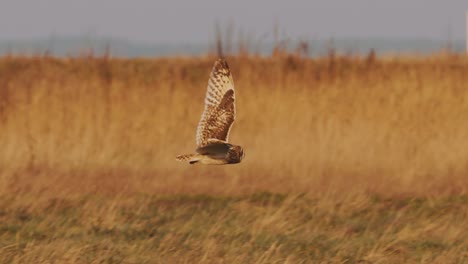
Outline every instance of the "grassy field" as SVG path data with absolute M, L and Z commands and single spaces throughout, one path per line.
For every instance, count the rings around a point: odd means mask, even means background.
M 88 57 L 61 59 L 45 57 L 0 57 L 0 243 L 0 263 L 426 263 L 468 263 L 468 122 L 468 58 L 460 55 L 430 57 L 362 58 L 331 56 L 312 60 L 289 56 L 262 58 L 240 56 L 228 58 L 236 85 L 237 115 L 230 140 L 244 147 L 247 156 L 241 164 L 226 166 L 192 166 L 175 161 L 175 155 L 192 152 L 195 147 L 195 130 L 202 111 L 207 79 L 215 58 L 117 59 Z

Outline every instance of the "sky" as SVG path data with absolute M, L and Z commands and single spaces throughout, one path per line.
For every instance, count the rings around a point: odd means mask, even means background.
M 215 24 L 219 23 L 221 28 L 227 28 L 227 24 L 233 24 L 236 32 L 242 31 L 258 38 L 263 36 L 272 38 L 274 25 L 278 25 L 281 37 L 292 39 L 367 38 L 425 38 L 443 40 L 451 39 L 460 40 L 465 39 L 465 16 L 468 9 L 468 0 L 328 0 L 293 0 L 289 1 L 275 0 L 266 1 L 252 0 L 199 0 L 195 1 L 165 0 L 40 0 L 0 0 L 0 40 L 20 40 L 64 36 L 80 36 L 87 35 L 119 38 L 142 43 L 205 43 L 213 41 Z

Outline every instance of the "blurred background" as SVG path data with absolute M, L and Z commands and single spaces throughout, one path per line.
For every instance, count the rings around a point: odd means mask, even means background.
M 123 187 L 132 192 L 225 193 L 248 193 L 260 190 L 315 193 L 348 188 L 350 180 L 362 184 L 354 186 L 356 191 L 435 193 L 465 190 L 468 151 L 464 148 L 468 135 L 464 120 L 468 102 L 466 66 L 467 59 L 463 50 L 466 1 L 452 1 L 448 4 L 432 0 L 379 2 L 364 0 L 343 3 L 338 1 L 250 2 L 203 1 L 195 3 L 167 1 L 69 1 L 47 0 L 38 2 L 2 1 L 0 12 L 0 39 L 3 55 L 0 61 L 1 122 L 0 142 L 3 147 L 0 160 L 5 177 L 2 186 L 8 191 L 12 185 L 31 191 L 17 177 L 24 177 L 37 190 L 55 188 L 62 191 L 92 192 L 109 188 L 112 193 Z M 193 170 L 174 161 L 176 155 L 193 151 L 196 126 L 202 112 L 207 80 L 213 63 L 221 55 L 227 56 L 236 85 L 238 113 L 230 140 L 245 147 L 248 159 L 239 166 L 200 168 Z M 219 189 L 217 183 L 228 180 L 230 188 Z M 186 179 L 186 174 L 200 176 Z M 50 186 L 53 177 L 60 177 Z M 94 185 L 96 180 L 107 184 Z
M 201 1 L 44 0 L 38 1 L 0 0 L 0 263 L 468 263 L 468 73 L 468 57 L 464 51 L 467 0 L 246 1 Z M 237 165 L 215 166 L 191 165 L 175 161 L 176 155 L 195 152 L 195 131 L 201 115 L 210 71 L 220 54 L 225 56 L 233 76 L 236 92 L 236 119 L 228 140 L 244 149 L 247 157 Z
M 227 45 L 226 52 L 239 53 L 239 43 L 253 54 L 270 54 L 277 43 L 289 49 L 295 49 L 298 42 L 308 43 L 308 56 L 323 56 L 331 45 L 340 53 L 353 54 L 365 53 L 372 48 L 379 54 L 412 53 L 426 54 L 442 50 L 462 51 L 464 47 L 465 29 L 465 15 L 468 5 L 465 0 L 452 0 L 448 2 L 433 0 L 421 0 L 407 1 L 403 0 L 387 1 L 358 0 L 354 1 L 327 1 L 323 0 L 286 2 L 282 1 L 225 1 L 203 0 L 195 2 L 138 0 L 64 1 L 59 0 L 25 1 L 2 0 L 0 12 L 0 53 L 42 54 L 46 52 L 59 56 L 77 55 L 91 50 L 96 54 L 104 54 L 109 47 L 113 56 L 134 57 L 181 55 L 202 55 L 212 51 L 216 30 L 220 30 Z

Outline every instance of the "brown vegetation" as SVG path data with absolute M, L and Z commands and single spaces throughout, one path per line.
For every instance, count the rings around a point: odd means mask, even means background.
M 176 154 L 192 152 L 195 147 L 195 129 L 201 113 L 207 80 L 214 58 L 190 58 L 144 59 L 5 57 L 0 60 L 0 220 L 0 255 L 6 262 L 23 262 L 55 260 L 68 263 L 109 261 L 134 263 L 176 261 L 184 262 L 245 263 L 345 261 L 433 262 L 446 263 L 467 261 L 468 234 L 464 228 L 468 214 L 466 198 L 468 187 L 468 59 L 460 56 L 437 56 L 426 58 L 363 58 L 332 56 L 313 60 L 292 56 L 261 58 L 244 56 L 228 58 L 237 91 L 237 118 L 229 139 L 246 150 L 246 158 L 241 164 L 226 166 L 192 166 L 176 162 Z M 255 202 L 259 194 L 262 202 Z
M 125 191 L 155 193 L 203 193 L 236 194 L 262 190 L 277 192 L 325 192 L 337 190 L 419 194 L 462 193 L 467 191 L 468 153 L 468 126 L 466 119 L 468 112 L 468 62 L 461 58 L 403 59 L 371 61 L 349 58 L 328 58 L 316 60 L 304 60 L 287 57 L 278 59 L 229 59 L 237 89 L 238 116 L 231 134 L 231 141 L 246 148 L 246 159 L 241 165 L 217 167 L 187 166 L 173 161 L 176 154 L 193 151 L 196 126 L 202 110 L 206 83 L 214 59 L 161 59 L 155 60 L 16 58 L 4 58 L 0 62 L 1 119 L 0 142 L 2 146 L 0 158 L 3 191 L 37 191 L 58 187 L 55 191 L 86 192 Z

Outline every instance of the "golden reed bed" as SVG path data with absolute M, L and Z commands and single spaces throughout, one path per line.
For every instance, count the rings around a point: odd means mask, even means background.
M 430 195 L 435 194 L 466 193 L 468 189 L 468 59 L 460 56 L 437 56 L 426 58 L 394 58 L 390 59 L 331 57 L 311 60 L 289 56 L 278 58 L 228 57 L 237 92 L 237 117 L 230 140 L 245 147 L 246 157 L 242 164 L 230 166 L 190 166 L 174 161 L 175 154 L 192 151 L 195 147 L 195 129 L 202 110 L 207 81 L 215 57 L 197 58 L 139 59 L 79 58 L 72 59 L 7 57 L 0 59 L 0 192 L 35 192 L 68 193 L 117 192 L 239 194 L 260 191 L 319 194 L 363 191 L 382 194 Z
M 246 158 L 239 165 L 219 166 L 192 166 L 175 162 L 175 155 L 195 149 L 195 129 L 202 111 L 207 79 L 215 58 L 133 59 L 85 58 L 72 59 L 5 57 L 0 60 L 0 263 L 450 263 L 464 263 L 468 261 L 467 223 L 468 155 L 468 58 L 459 56 L 435 56 L 428 58 L 374 58 L 330 57 L 312 60 L 287 56 L 274 58 L 237 57 L 228 59 L 234 77 L 237 99 L 237 117 L 230 139 L 245 148 Z

